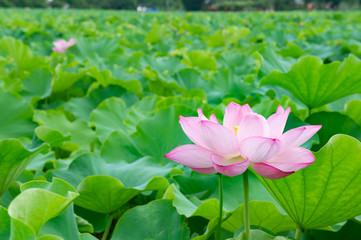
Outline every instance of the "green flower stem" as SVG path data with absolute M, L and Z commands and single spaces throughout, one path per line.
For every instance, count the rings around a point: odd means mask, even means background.
M 244 200 L 244 227 L 245 227 L 243 235 L 244 239 L 245 240 L 249 240 L 250 238 L 250 215 L 249 196 L 249 191 L 248 174 L 248 170 L 246 170 L 243 174 L 243 182 Z
M 91 153 L 95 153 L 95 142 L 93 141 L 91 142 L 90 143 L 90 149 Z
M 223 175 L 219 173 L 218 172 L 219 182 L 219 217 L 217 229 L 215 239 L 217 240 L 221 240 L 221 227 L 223 215 Z
M 105 229 L 101 240 L 107 240 L 110 230 L 111 226 L 112 226 L 113 216 L 114 215 L 110 214 L 108 216 L 106 227 Z
M 296 233 L 295 234 L 295 238 L 296 240 L 300 240 L 301 238 L 302 231 L 301 227 L 297 224 Z

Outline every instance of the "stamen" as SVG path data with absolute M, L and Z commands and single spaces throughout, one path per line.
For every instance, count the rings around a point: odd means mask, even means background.
M 237 134 L 237 130 L 238 132 L 239 125 L 235 125 L 234 127 L 235 133 L 236 136 Z

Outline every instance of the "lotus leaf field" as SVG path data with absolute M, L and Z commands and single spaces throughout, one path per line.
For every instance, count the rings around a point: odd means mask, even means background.
M 207 118 L 214 113 L 218 121 L 222 121 L 228 103 L 249 104 L 253 111 L 267 118 L 280 106 L 291 109 L 285 130 L 307 125 L 322 125 L 322 129 L 302 146 L 312 151 L 315 157 L 315 163 L 284 178 L 273 180 L 264 178 L 250 169 L 249 180 L 251 239 L 283 240 L 288 239 L 359 239 L 361 232 L 361 86 L 361 12 L 305 12 L 193 13 L 177 12 L 141 13 L 121 11 L 41 10 L 0 9 L 0 240 L 90 240 L 95 239 L 128 240 L 196 240 L 215 239 L 219 217 L 219 198 L 218 177 L 214 174 L 200 174 L 163 156 L 178 146 L 192 143 L 184 133 L 179 123 L 179 116 L 196 116 L 199 107 Z M 244 219 L 243 175 L 223 178 L 224 200 L 221 239 L 243 239 Z M 52 50 L 54 41 L 72 39 L 76 42 L 62 53 Z

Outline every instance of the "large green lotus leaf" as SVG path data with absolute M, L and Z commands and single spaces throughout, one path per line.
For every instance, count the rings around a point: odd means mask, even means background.
M 94 228 L 92 224 L 90 222 L 83 218 L 77 215 L 75 215 L 76 223 L 79 230 L 79 232 L 83 232 L 94 233 Z
M 125 133 L 119 130 L 115 130 L 117 131 L 112 132 L 104 142 L 101 148 L 101 157 L 105 162 L 109 163 L 113 163 L 121 161 L 132 162 L 142 157 L 142 154 L 140 153 L 136 143 Z
M 64 142 L 69 141 L 71 140 L 71 136 L 70 136 L 66 134 L 64 135 L 59 131 L 43 126 L 42 126 L 35 128 L 35 133 L 38 138 L 47 143 L 50 144 L 51 147 L 60 147 Z
M 167 75 L 165 76 L 152 69 L 148 66 L 143 69 L 142 72 L 147 81 L 147 83 L 145 87 L 145 91 L 162 96 L 167 96 L 174 95 L 180 93 L 184 95 L 188 93 L 185 89 L 179 87 L 178 85 L 171 76 Z
M 189 67 L 210 70 L 216 70 L 217 68 L 217 62 L 215 57 L 210 51 L 202 50 L 196 50 L 188 52 L 184 55 L 184 57 L 183 62 Z
M 69 192 L 76 192 L 75 188 L 71 185 L 65 181 L 59 178 L 53 178 L 53 182 L 49 182 L 42 180 L 33 180 L 25 183 L 21 185 L 21 192 L 25 192 L 24 191 L 29 189 L 36 188 L 44 189 L 49 191 L 60 195 L 66 197 L 69 195 Z
M 129 51 L 119 54 L 113 54 L 109 57 L 108 62 L 108 68 L 111 67 L 115 77 L 122 79 L 125 76 L 131 77 L 130 76 L 134 77 L 134 75 L 130 74 L 125 70 L 130 68 L 131 69 L 135 68 L 136 69 L 140 69 L 141 67 L 140 63 L 140 59 L 146 56 L 146 51 L 142 51 L 142 49 L 147 50 L 148 50 L 148 46 L 144 45 L 143 40 L 141 40 L 143 44 L 138 44 L 136 45 L 140 47 L 137 49 L 132 49 L 135 51 Z M 121 73 L 122 77 L 119 77 L 119 72 Z M 140 76 L 139 74 L 136 78 Z
M 197 198 L 193 197 L 189 199 L 182 194 L 175 186 L 176 185 L 172 184 L 168 188 L 163 197 L 165 199 L 172 200 L 172 205 L 176 208 L 178 213 L 187 217 L 188 218 L 194 216 L 201 216 L 207 219 L 211 219 L 219 215 L 219 204 L 218 200 L 214 198 L 207 200 L 203 202 Z
M 41 228 L 48 220 L 61 214 L 78 195 L 72 186 L 64 181 L 59 179 L 54 179 L 52 183 L 48 183 L 44 181 L 32 181 L 25 184 L 23 188 L 23 192 L 18 195 L 11 203 L 8 210 L 11 218 L 18 220 L 30 226 L 37 235 Z
M 316 56 L 326 61 L 330 59 L 335 60 L 341 60 L 349 54 L 343 54 L 343 52 L 338 44 L 334 44 L 331 46 L 327 45 L 323 42 L 321 43 L 309 43 L 305 46 L 303 47 L 307 52 L 310 55 Z
M 118 38 L 114 37 L 110 38 L 111 37 L 103 37 L 99 39 L 101 40 L 96 41 L 86 38 L 82 37 L 78 37 L 76 40 L 76 45 L 72 48 L 68 50 L 73 54 L 79 59 L 83 61 L 88 61 L 92 62 L 99 58 L 106 58 L 117 48 L 118 44 L 117 45 Z
M 88 154 L 83 154 L 75 158 L 67 168 L 59 169 L 54 169 L 47 172 L 46 178 L 49 180 L 55 177 L 63 179 L 70 183 L 75 189 L 83 179 L 88 176 L 97 175 L 108 175 L 109 170 L 109 166 L 99 159 L 94 154 L 86 153 Z
M 0 239 L 10 239 L 10 232 L 11 220 L 9 215 L 7 209 L 1 206 L 0 207 Z
M 265 42 L 268 43 L 275 43 L 280 46 L 284 45 L 288 42 L 293 42 L 297 40 L 297 33 L 299 32 L 295 33 L 294 31 L 288 31 L 290 27 L 291 28 L 295 29 L 293 28 L 299 29 L 299 27 L 294 25 L 290 25 L 291 21 L 284 22 L 278 21 L 280 22 L 268 22 L 269 19 L 264 19 L 260 21 L 262 22 L 258 22 L 258 24 L 267 22 L 271 24 L 269 25 L 266 23 L 268 25 L 265 29 L 265 31 L 259 30 L 265 34 Z
M 179 71 L 175 73 L 173 77 L 176 81 L 180 87 L 184 87 L 188 90 L 195 89 L 210 89 L 210 85 L 208 81 L 204 81 L 202 80 L 202 76 L 200 72 L 193 68 L 184 68 Z
M 32 97 L 37 96 L 41 98 L 42 99 L 46 97 L 50 96 L 51 92 L 52 84 L 52 75 L 50 71 L 46 68 L 41 68 L 43 69 L 38 69 L 32 72 L 27 78 L 23 80 L 23 90 L 21 94 L 24 96 L 28 97 Z
M 233 97 L 239 99 L 243 99 L 252 92 L 253 89 L 246 83 L 240 82 L 239 76 L 235 75 L 233 72 L 226 68 L 218 69 L 217 73 L 212 77 L 211 82 L 211 88 L 207 94 L 210 102 L 215 103 L 219 103 L 226 97 Z
M 127 106 L 131 106 L 138 99 L 134 93 L 128 92 L 122 87 L 117 85 L 110 85 L 104 88 L 100 86 L 98 88 L 94 89 L 84 97 L 80 98 L 73 98 L 65 104 L 65 109 L 69 111 L 74 115 L 76 119 L 84 120 L 85 121 L 89 121 L 89 117 L 91 112 L 104 100 L 110 97 L 120 97 L 126 102 Z
M 182 193 L 189 197 L 194 196 L 198 197 L 200 199 L 204 199 L 208 197 L 211 193 L 213 193 L 218 186 L 218 179 L 217 175 L 213 174 L 206 175 L 202 174 L 192 171 L 191 170 L 188 176 L 188 174 L 176 175 L 172 176 L 172 178 L 177 184 L 177 185 Z
M 354 137 L 361 140 L 361 126 L 356 123 L 351 119 L 347 116 L 336 112 L 319 112 L 311 115 L 305 120 L 312 125 L 322 125 L 322 127 L 318 133 L 319 139 L 319 144 L 314 146 L 313 146 L 312 150 L 317 150 L 327 143 L 327 142 L 333 135 L 338 134 L 346 134 Z
M 231 44 L 236 44 L 243 38 L 247 37 L 250 32 L 249 28 L 233 26 L 229 26 L 221 30 L 219 30 L 215 32 L 210 36 L 209 37 L 205 37 L 204 40 L 208 40 L 208 46 L 211 47 L 227 46 Z
M 321 59 L 311 56 L 301 57 L 296 64 L 292 66 L 290 71 L 286 73 L 282 73 L 275 71 L 271 73 L 261 81 L 261 85 L 271 84 L 282 87 L 290 92 L 307 106 L 310 108 L 314 108 L 319 107 L 343 97 L 357 93 L 361 93 L 361 83 L 359 74 L 359 70 L 361 67 L 361 60 L 351 54 L 350 57 L 346 58 L 343 62 L 335 62 L 328 64 L 323 64 Z
M 178 57 L 167 57 L 169 56 L 163 57 L 153 57 L 150 55 L 146 55 L 146 56 L 142 58 L 140 62 L 143 68 L 150 66 L 152 70 L 156 71 L 158 74 L 158 76 L 165 80 L 166 80 L 169 75 L 172 75 L 182 69 L 186 67 L 185 66 Z
M 151 158 L 144 158 L 130 164 L 124 162 L 120 162 L 113 164 L 106 164 L 92 155 L 88 154 L 74 160 L 68 169 L 52 171 L 52 175 L 58 175 L 65 179 L 77 187 L 80 194 L 75 203 L 83 208 L 102 213 L 111 213 L 118 209 L 125 203 L 142 191 L 154 190 L 163 191 L 169 186 L 168 181 L 163 176 L 168 175 L 172 168 L 155 164 Z
M 157 111 L 154 117 L 141 121 L 137 126 L 137 131 L 130 136 L 136 144 L 143 156 L 153 156 L 158 162 L 170 163 L 163 156 L 174 148 L 180 145 L 189 143 L 190 141 L 186 135 L 183 132 L 179 123 L 179 115 L 186 116 L 197 116 L 194 109 L 184 105 L 175 105 L 168 108 L 163 108 Z
M 164 240 L 175 239 L 184 240 L 189 239 L 190 232 L 184 223 L 184 217 L 179 215 L 169 200 L 156 200 L 158 201 L 153 201 L 146 205 L 142 206 L 138 206 L 128 211 L 119 219 L 112 235 L 112 240 L 122 239 L 126 240 L 143 239 L 151 239 Z M 141 226 L 135 231 L 133 226 Z
M 101 71 L 98 67 L 95 66 L 87 70 L 87 75 L 95 79 L 101 86 L 105 87 L 111 84 L 113 84 L 115 85 L 117 80 L 112 76 L 112 72 L 109 70 L 105 70 Z
M 9 240 L 37 240 L 36 234 L 35 233 L 33 229 L 28 225 L 19 220 L 12 218 L 11 219 L 10 237 Z
M 219 63 L 219 68 L 229 69 L 231 72 L 243 78 L 254 73 L 258 73 L 259 66 L 257 65 L 258 61 L 254 58 L 251 56 L 240 51 L 233 51 L 232 49 L 232 52 L 222 52 L 220 56 L 218 57 L 217 58 L 217 63 Z
M 288 97 L 287 96 L 283 96 L 281 100 L 277 99 L 265 99 L 263 100 L 258 104 L 253 107 L 252 108 L 253 111 L 267 118 L 276 112 L 278 106 L 280 105 L 284 108 L 287 108 L 291 102 L 290 102 Z M 293 112 L 293 109 L 291 109 L 291 112 Z M 287 121 L 288 123 L 288 118 Z
M 82 149 L 89 149 L 91 142 L 95 141 L 96 137 L 94 132 L 88 127 L 87 123 L 81 120 L 76 120 L 72 122 L 67 119 L 64 112 L 60 111 L 50 110 L 46 111 L 42 110 L 37 110 L 34 115 L 34 120 L 40 124 L 50 129 L 56 130 L 63 134 L 63 136 L 67 136 L 68 134 L 72 137 L 70 142 L 78 145 Z
M 99 240 L 97 238 L 88 233 L 82 233 L 84 234 L 80 234 L 80 239 L 83 240 Z
M 53 95 L 55 93 L 61 93 L 65 91 L 69 91 L 70 88 L 79 80 L 83 77 L 84 73 L 83 71 L 79 72 L 67 72 L 64 70 L 58 70 L 54 79 L 53 77 L 52 91 Z
M 198 236 L 192 239 L 193 240 L 205 240 L 212 239 L 212 236 L 214 236 L 214 234 L 217 228 L 218 224 L 218 217 L 211 219 L 208 223 L 207 227 L 203 235 Z M 221 230 L 221 239 L 231 239 L 234 235 L 223 228 Z
M 99 233 L 104 231 L 106 226 L 108 217 L 110 215 L 106 214 L 99 213 L 83 208 L 79 207 L 81 206 L 74 205 L 75 209 L 75 214 L 90 223 L 93 228 L 95 233 Z M 78 222 L 78 228 L 80 232 L 82 232 L 81 229 L 82 229 L 81 224 L 80 226 Z
M 149 157 L 145 157 L 134 162 L 129 164 L 124 162 L 121 165 L 120 163 L 110 164 L 108 166 L 110 170 L 108 175 L 118 178 L 127 187 L 131 187 L 140 190 L 165 190 L 168 186 L 168 181 L 164 177 L 168 175 L 173 168 L 172 165 L 160 166 L 155 163 L 154 159 Z
M 344 114 L 351 118 L 352 119 L 358 124 L 361 126 L 361 101 L 359 100 L 352 100 L 346 104 Z
M 350 51 L 351 52 L 357 56 L 361 57 L 361 42 L 353 39 L 352 39 L 347 42 L 349 43 L 346 43 L 346 46 Z
M 0 141 L 0 197 L 9 187 L 20 175 L 26 167 L 31 161 L 39 152 L 46 151 L 49 147 L 46 145 L 42 145 L 32 149 L 26 149 L 22 143 L 16 139 L 8 139 Z
M 139 111 L 149 113 L 154 111 L 159 100 L 163 99 L 162 97 L 155 95 L 149 95 L 151 96 L 146 96 L 144 97 L 139 101 L 134 104 L 131 108 L 131 109 L 135 108 Z
M 360 142 L 352 137 L 345 135 L 334 135 L 324 147 L 314 154 L 316 158 L 315 163 L 285 178 L 275 180 L 271 180 L 260 178 L 266 187 L 292 219 L 304 229 L 310 229 L 321 228 L 341 222 L 361 214 L 361 196 L 357 194 L 361 181 L 361 146 Z
M 49 151 L 48 153 L 44 154 L 39 154 L 34 157 L 30 163 L 26 168 L 28 170 L 42 170 L 45 163 L 49 161 L 52 161 L 56 159 L 54 151 Z
M 36 239 L 39 240 L 64 240 L 64 239 L 58 236 L 52 235 L 44 235 Z
M 99 71 L 97 67 L 94 66 L 94 67 L 87 70 L 87 74 L 96 80 L 97 80 L 97 85 L 102 85 L 100 86 L 106 87 L 109 85 L 118 85 L 126 89 L 126 90 L 135 94 L 139 97 L 142 97 L 143 93 L 142 85 L 141 84 L 138 80 L 134 79 L 127 80 L 119 79 L 115 79 L 112 74 L 113 73 L 109 70 L 105 70 Z
M 156 109 L 169 108 L 170 106 L 180 104 L 188 106 L 192 108 L 192 109 L 196 109 L 201 108 L 204 115 L 207 117 L 214 113 L 219 120 L 223 118 L 223 111 L 220 111 L 220 109 L 216 109 L 205 103 L 203 99 L 197 96 L 193 97 L 184 97 L 172 96 L 170 97 L 164 98 L 158 101 L 156 105 Z
M 140 121 L 141 121 L 150 117 L 154 116 L 156 110 L 156 106 L 157 104 L 162 98 L 156 95 L 151 95 L 153 96 L 147 96 L 142 99 L 129 108 L 127 118 L 124 122 L 128 128 L 131 132 L 135 132 L 136 131 L 136 127 Z
M 178 24 L 178 29 L 180 30 L 184 30 L 193 35 L 201 35 L 209 31 L 210 30 L 208 26 L 201 25 L 197 24 L 192 24 L 187 21 L 183 21 L 185 20 L 182 18 L 177 18 L 176 20 L 179 25 Z M 183 22 L 178 22 L 178 21 L 182 21 Z
M 13 199 L 21 192 L 20 187 L 24 182 L 26 182 L 30 181 L 34 179 L 34 174 L 32 171 L 28 170 L 24 170 L 19 176 L 14 183 L 12 183 L 2 196 L 1 203 L 2 206 L 7 207 L 8 207 Z M 37 156 L 41 155 L 41 153 L 39 153 Z
M 6 52 L 6 56 L 17 65 L 18 71 L 30 71 L 34 69 L 43 67 L 45 65 L 45 59 L 40 57 L 34 57 L 32 52 L 30 48 L 21 41 L 15 39 L 11 37 L 3 37 L 0 41 L 0 50 L 4 50 Z
M 255 52 L 252 56 L 258 60 L 260 65 L 260 73 L 261 77 L 266 76 L 275 70 L 282 72 L 287 72 L 295 61 L 293 58 L 289 58 L 289 57 L 286 58 L 276 53 L 275 48 L 271 46 L 267 46 Z
M 296 229 L 296 225 L 290 216 L 282 214 L 279 210 L 274 203 L 270 202 L 258 201 L 250 201 L 250 224 L 264 228 L 276 233 L 288 231 Z M 222 227 L 231 232 L 235 232 L 244 225 L 244 206 L 242 203 L 238 208 L 230 213 L 230 217 L 225 220 L 222 224 Z
M 32 120 L 33 114 L 33 110 L 30 104 L 26 101 L 19 97 L 15 96 L 8 92 L 6 92 L 0 87 L 0 113 L 1 111 L 0 120 L 1 124 L 0 129 L 0 139 L 16 137 L 26 137 L 31 138 L 33 134 L 34 129 L 36 125 Z
M 12 191 L 13 189 L 12 190 L 13 186 L 16 190 L 18 190 L 18 186 L 19 187 L 17 182 L 16 182 L 12 184 L 7 191 L 5 191 L 1 198 L 1 205 L 4 207 L 8 207 L 10 203 L 14 198 L 13 194 L 14 195 L 17 195 L 15 194 L 19 191 Z
M 42 227 L 40 231 L 39 236 L 41 236 L 49 234 L 55 235 L 59 237 L 61 237 L 65 240 L 67 239 L 76 240 L 80 240 L 79 232 L 78 229 L 77 224 L 74 213 L 74 207 L 72 203 L 62 214 L 56 217 L 51 219 L 45 223 Z M 58 227 L 60 226 L 65 226 L 63 227 Z
M 79 185 L 77 189 L 80 194 L 78 198 L 75 200 L 75 204 L 82 207 L 96 212 L 105 213 L 109 214 L 119 209 L 123 205 L 131 199 L 140 193 L 140 190 L 132 188 L 126 188 L 119 179 L 110 176 L 102 175 L 98 175 L 96 176 L 90 176 L 85 178 Z
M 83 179 L 89 176 L 100 175 L 106 175 L 114 177 L 118 179 L 128 188 L 134 188 L 140 190 L 145 190 L 151 182 L 161 178 L 161 188 L 164 189 L 168 187 L 168 183 L 166 179 L 161 177 L 167 176 L 173 168 L 172 165 L 162 166 L 158 165 L 151 157 L 145 157 L 131 163 L 129 163 L 122 161 L 110 164 L 105 163 L 93 154 L 84 154 L 73 160 L 73 161 L 68 168 L 53 170 L 47 174 L 47 178 L 50 178 L 54 176 L 64 179 L 73 186 L 77 187 Z
M 121 130 L 126 132 L 128 127 L 123 123 L 127 116 L 127 108 L 125 102 L 119 98 L 112 97 L 105 100 L 101 103 L 99 105 L 95 110 L 93 110 L 90 116 L 90 122 L 94 123 L 96 127 L 96 133 L 102 143 L 108 137 L 110 133 L 116 130 Z
M 164 38 L 169 30 L 169 26 L 165 24 L 154 24 L 152 27 L 152 28 L 147 34 L 145 38 L 145 42 L 148 43 L 158 43 L 164 40 Z
M 298 46 L 294 43 L 292 42 L 288 42 L 290 43 L 286 43 L 285 48 L 284 48 L 277 52 L 280 54 L 284 57 L 289 57 L 296 58 L 296 59 L 300 57 L 305 54 L 304 50 Z

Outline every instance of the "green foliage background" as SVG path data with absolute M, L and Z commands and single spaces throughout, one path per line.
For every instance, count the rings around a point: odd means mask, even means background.
M 0 7 L 22 8 L 26 7 L 33 8 L 62 8 L 66 6 L 72 8 L 89 9 L 126 9 L 135 10 L 138 5 L 145 6 L 149 8 L 155 8 L 159 10 L 181 10 L 194 11 L 210 9 L 210 10 L 231 11 L 267 9 L 284 10 L 307 9 L 307 3 L 312 3 L 314 9 L 323 9 L 329 10 L 334 8 L 346 10 L 354 10 L 360 7 L 361 1 L 359 0 L 332 0 L 328 1 L 322 0 L 306 0 L 298 4 L 293 0 L 254 0 L 250 1 L 242 0 L 231 0 L 227 1 L 221 0 L 213 0 L 209 1 L 201 0 L 104 0 L 100 1 L 94 0 L 53 0 L 49 2 L 45 0 L 0 0 Z M 329 5 L 328 9 L 326 7 L 327 3 Z

